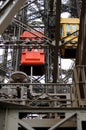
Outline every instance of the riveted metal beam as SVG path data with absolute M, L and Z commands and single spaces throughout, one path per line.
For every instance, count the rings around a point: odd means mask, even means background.
M 2 8 L 2 10 L 0 12 L 0 34 L 2 34 L 10 23 L 15 14 L 16 14 L 23 5 L 25 1 L 26 0 L 20 0 L 22 1 L 18 0 L 13 1 L 15 0 L 10 0 L 8 4 L 6 4 L 8 5 L 4 7 L 6 8 Z

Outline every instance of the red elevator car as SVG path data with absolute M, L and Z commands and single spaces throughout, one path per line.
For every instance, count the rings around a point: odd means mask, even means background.
M 39 45 L 38 48 L 34 46 L 36 45 L 34 45 L 30 46 L 32 47 L 25 47 L 22 52 L 21 54 L 20 69 L 22 71 L 29 75 L 31 74 L 31 68 L 32 66 L 32 71 L 33 75 L 37 76 L 39 75 L 43 75 L 45 72 L 45 54 L 43 50 L 43 48 L 42 50 Z M 38 36 L 38 39 L 37 36 L 34 35 L 29 32 L 25 31 L 20 37 L 22 39 L 27 41 L 28 40 L 33 41 L 37 39 L 38 40 L 42 39 L 43 38 L 42 35 L 40 35 L 41 37 Z M 38 32 L 37 33 L 38 35 Z

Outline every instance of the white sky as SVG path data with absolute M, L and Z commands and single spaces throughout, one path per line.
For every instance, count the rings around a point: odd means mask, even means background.
M 70 17 L 70 13 L 66 12 L 65 12 L 61 14 L 61 18 L 66 18 Z
M 3 2 L 1 0 L 0 2 L 0 6 L 1 6 Z
M 65 4 L 70 0 L 62 0 L 62 3 Z
M 62 69 L 66 70 L 70 69 L 70 68 L 74 62 L 73 60 L 69 59 L 61 59 L 61 65 Z

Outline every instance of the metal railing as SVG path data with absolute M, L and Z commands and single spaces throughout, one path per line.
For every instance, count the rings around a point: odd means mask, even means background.
M 33 84 L 27 83 L 9 83 L 5 84 L 0 84 L 2 86 L 3 86 L 1 90 L 0 91 L 0 101 L 4 101 L 9 102 L 21 104 L 28 105 L 31 107 L 42 107 L 40 106 L 48 107 L 52 107 L 50 106 L 57 107 L 71 107 L 74 99 L 72 99 L 72 85 L 70 84 L 49 83 L 44 84 L 34 83 L 36 84 L 32 83 Z

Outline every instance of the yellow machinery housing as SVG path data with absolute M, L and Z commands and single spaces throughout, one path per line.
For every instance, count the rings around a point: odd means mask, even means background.
M 78 40 L 78 36 L 79 24 L 79 19 L 77 18 L 62 18 L 61 21 L 61 46 L 60 44 L 61 48 L 61 54 L 62 58 L 75 58 L 76 53 L 76 49 Z

